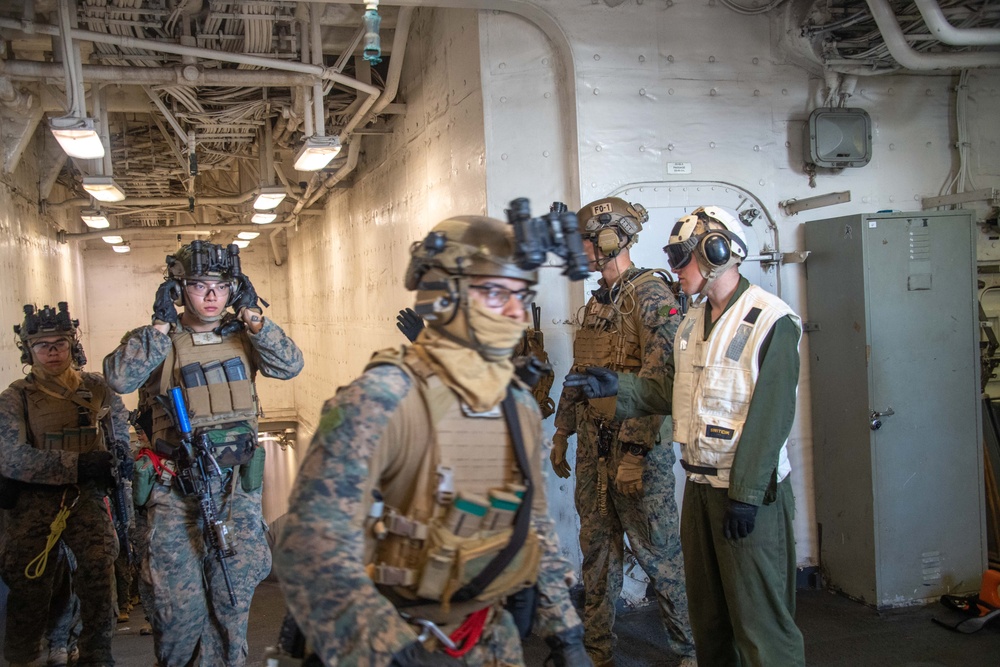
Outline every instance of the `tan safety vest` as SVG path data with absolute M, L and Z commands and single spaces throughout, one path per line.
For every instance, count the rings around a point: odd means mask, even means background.
M 105 450 L 100 421 L 110 409 L 110 398 L 108 388 L 102 383 L 93 381 L 87 374 L 82 374 L 82 383 L 74 393 L 57 384 L 38 382 L 33 374 L 13 384 L 23 395 L 29 443 L 34 447 L 43 450 L 59 450 L 80 453 Z
M 170 334 L 173 344 L 158 375 L 152 374 L 143 387 L 144 402 L 153 412 L 153 443 L 158 437 L 174 443 L 179 436 L 172 427 L 172 421 L 161 404 L 155 400 L 156 395 L 167 396 L 172 387 L 183 387 L 193 430 L 212 429 L 235 423 L 246 423 L 255 433 L 257 428 L 258 404 L 253 378 L 254 370 L 244 337 L 238 333 L 223 337 L 211 332 L 197 333 L 178 329 Z M 189 368 L 196 363 L 203 369 L 215 367 L 221 381 L 211 382 L 198 386 L 187 386 L 182 377 L 182 369 Z M 214 365 L 238 358 L 247 379 L 229 380 L 225 371 Z
M 638 286 L 653 280 L 665 280 L 658 270 L 643 270 L 633 277 L 624 279 L 615 300 L 618 304 L 604 303 L 594 296 L 586 304 L 582 324 L 574 339 L 574 369 L 579 372 L 589 366 L 599 366 L 619 372 L 638 372 L 642 366 L 640 343 L 640 330 L 643 325 L 639 311 L 637 296 Z M 589 399 L 589 407 L 599 416 L 610 419 L 615 412 L 615 399 Z
M 541 547 L 533 528 L 513 560 L 475 599 L 452 604 L 449 597 L 473 578 L 510 541 L 514 516 L 519 505 L 518 490 L 524 491 L 524 479 L 516 461 L 507 423 L 499 407 L 489 413 L 473 414 L 409 347 L 404 351 L 388 350 L 375 354 L 367 368 L 388 363 L 400 368 L 410 377 L 421 398 L 423 414 L 401 415 L 405 423 L 430 424 L 431 439 L 418 465 L 394 475 L 390 484 L 406 493 L 385 492 L 386 506 L 372 505 L 366 521 L 366 562 L 370 575 L 381 591 L 408 613 L 446 626 L 459 622 L 466 616 L 535 583 L 540 565 Z M 517 409 L 529 466 L 537 460 L 539 444 L 536 431 L 527 427 L 538 415 L 518 403 Z M 391 507 L 392 498 L 409 498 L 407 506 Z M 541 478 L 534 477 L 537 494 Z M 373 480 L 378 487 L 383 480 Z
M 688 473 L 688 480 L 728 489 L 731 469 L 759 373 L 758 358 L 761 346 L 776 322 L 788 315 L 798 324 L 802 321 L 782 300 L 752 284 L 716 322 L 707 341 L 703 340 L 706 310 L 705 302 L 692 306 L 678 328 L 674 344 L 675 374 L 672 397 L 674 438 L 680 445 L 682 458 L 686 468 L 693 466 L 717 470 L 715 474 Z M 782 480 L 791 472 L 786 443 L 782 443 L 777 469 L 777 482 Z

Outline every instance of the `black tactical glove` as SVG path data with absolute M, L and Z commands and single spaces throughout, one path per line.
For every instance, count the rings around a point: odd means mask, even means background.
M 593 662 L 586 652 L 583 641 L 584 634 L 583 625 L 578 625 L 553 636 L 547 637 L 545 641 L 552 651 L 544 662 L 547 666 L 550 662 L 555 667 L 593 667 Z
M 724 536 L 728 539 L 738 539 L 746 537 L 751 534 L 755 526 L 755 517 L 758 506 L 731 499 L 727 499 L 727 503 L 723 521 L 723 528 Z
M 112 467 L 113 463 L 112 453 L 105 451 L 82 452 L 78 457 L 77 471 L 79 483 L 92 481 L 103 487 L 110 487 L 114 485 L 114 480 Z
M 425 326 L 422 318 L 411 308 L 406 308 L 399 311 L 397 318 L 397 327 L 410 342 L 414 342 Z
M 219 325 L 212 331 L 221 336 L 227 336 L 245 329 L 245 323 L 239 318 L 228 313 L 221 320 Z
M 442 652 L 428 652 L 420 641 L 414 641 L 393 654 L 390 667 L 462 667 L 463 661 L 451 657 Z
M 542 362 L 531 353 L 526 356 L 514 358 L 515 373 L 519 379 L 523 382 L 530 388 L 534 388 L 543 376 L 552 372 L 552 368 L 550 364 Z
M 153 306 L 153 320 L 175 325 L 178 321 L 178 317 L 174 301 L 181 297 L 181 284 L 176 279 L 166 279 L 158 288 Z
M 617 395 L 619 387 L 618 375 L 613 371 L 600 367 L 587 367 L 584 373 L 570 373 L 564 378 L 563 388 L 578 388 L 589 399 L 608 397 Z
M 229 305 L 230 305 L 234 313 L 239 314 L 241 310 L 245 308 L 254 309 L 261 311 L 260 303 L 269 308 L 268 302 L 260 298 L 257 294 L 250 280 L 244 273 L 236 278 L 235 295 Z

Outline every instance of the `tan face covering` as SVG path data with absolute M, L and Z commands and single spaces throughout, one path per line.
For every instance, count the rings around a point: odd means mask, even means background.
M 488 309 L 475 301 L 470 301 L 469 316 L 470 326 L 480 344 L 480 354 L 489 361 L 494 362 L 509 360 L 515 348 L 520 341 L 527 327 L 527 322 L 518 322 Z
M 496 350 L 506 350 L 507 354 L 494 361 L 487 361 L 481 353 L 467 344 L 463 344 L 429 327 L 422 331 L 414 346 L 417 351 L 434 369 L 444 384 L 457 393 L 470 408 L 477 412 L 484 412 L 496 407 L 505 396 L 507 388 L 513 377 L 514 368 L 510 355 L 527 325 L 502 317 L 507 323 L 491 321 L 501 317 L 479 306 L 473 303 L 470 318 L 478 322 L 481 318 L 486 330 L 481 330 L 479 326 L 473 328 L 484 345 Z M 461 311 L 456 318 L 463 316 Z
M 72 391 L 76 391 L 82 382 L 79 371 L 72 367 L 72 360 L 68 358 L 66 366 L 60 373 L 51 373 L 44 368 L 41 364 L 34 364 L 32 367 L 32 372 L 40 381 L 56 384 Z

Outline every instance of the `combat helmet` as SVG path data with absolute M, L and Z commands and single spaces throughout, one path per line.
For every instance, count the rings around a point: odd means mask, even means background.
M 237 278 L 242 275 L 239 254 L 239 247 L 232 243 L 227 246 L 196 240 L 183 246 L 175 253 L 166 257 L 166 278 L 176 280 L 183 285 L 187 279 L 211 277 L 230 282 L 230 292 L 227 305 L 233 302 L 239 285 Z M 183 289 L 176 305 L 182 305 Z
M 537 269 L 522 269 L 516 258 L 517 245 L 511 225 L 500 220 L 482 216 L 459 216 L 444 220 L 433 228 L 422 241 L 415 242 L 410 249 L 411 258 L 406 271 L 405 289 L 417 292 L 415 311 L 427 321 L 428 326 L 442 331 L 449 336 L 471 344 L 479 350 L 475 335 L 468 323 L 468 291 L 469 279 L 475 277 L 498 277 L 522 280 L 533 286 L 539 281 Z
M 87 361 L 79 335 L 79 320 L 70 318 L 67 302 L 58 302 L 55 309 L 48 305 L 38 310 L 34 304 L 24 304 L 23 309 L 25 317 L 22 323 L 13 327 L 14 333 L 18 335 L 17 345 L 21 353 L 20 360 L 22 364 L 32 364 L 31 343 L 37 339 L 54 336 L 62 336 L 70 339 L 72 363 L 78 368 L 83 367 Z
M 644 223 L 648 221 L 648 213 L 641 204 L 631 203 L 617 197 L 607 197 L 592 202 L 582 207 L 577 215 L 582 231 L 583 238 L 590 240 L 599 252 L 599 257 L 612 258 L 635 243 Z

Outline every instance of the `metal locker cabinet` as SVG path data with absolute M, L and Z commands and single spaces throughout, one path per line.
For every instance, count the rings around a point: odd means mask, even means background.
M 821 567 L 829 586 L 879 609 L 930 601 L 945 593 L 977 592 L 986 564 L 986 547 L 974 230 L 969 211 L 863 214 L 805 223 L 808 325 L 808 345 L 811 382 L 815 489 Z

